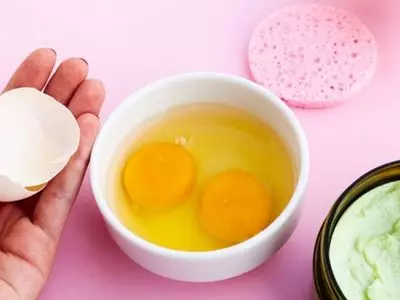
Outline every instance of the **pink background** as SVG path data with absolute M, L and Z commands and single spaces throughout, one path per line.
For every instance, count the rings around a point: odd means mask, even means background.
M 53 273 L 42 295 L 42 300 L 91 299 L 175 299 L 195 300 L 232 299 L 270 299 L 295 300 L 311 299 L 312 273 L 312 252 L 317 231 L 330 206 L 347 185 L 364 172 L 380 164 L 400 158 L 400 122 L 398 118 L 400 111 L 399 71 L 400 67 L 400 2 L 395 0 L 333 0 L 322 2 L 334 4 L 354 12 L 369 26 L 376 37 L 379 48 L 379 64 L 372 83 L 349 103 L 333 109 L 314 111 L 295 110 L 308 135 L 311 154 L 311 174 L 303 217 L 292 238 L 272 259 L 256 270 L 238 278 L 219 283 L 205 284 L 190 284 L 170 281 L 149 273 L 131 262 L 116 246 L 106 232 L 100 215 L 95 205 L 88 181 L 85 182 L 64 234 L 56 260 Z M 56 49 L 61 60 L 70 56 L 84 57 L 90 64 L 90 77 L 97 77 L 103 80 L 107 89 L 107 102 L 103 111 L 103 117 L 107 116 L 126 96 L 145 84 L 165 76 L 182 72 L 198 70 L 220 71 L 248 77 L 246 50 L 252 30 L 263 17 L 278 7 L 305 1 L 274 0 L 84 0 L 54 1 L 50 0 L 22 1 L 2 0 L 0 24 L 0 83 L 4 84 L 19 62 L 34 48 L 48 46 Z

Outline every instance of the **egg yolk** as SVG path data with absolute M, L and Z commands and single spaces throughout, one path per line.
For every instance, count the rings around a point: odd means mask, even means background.
M 31 186 L 25 187 L 25 189 L 31 192 L 35 192 L 40 190 L 45 186 L 46 186 L 47 183 L 42 184 L 33 186 Z
M 270 221 L 271 213 L 271 199 L 269 191 L 262 182 L 250 174 L 243 171 L 234 170 L 218 174 L 209 181 L 205 188 L 200 201 L 200 220 L 205 230 L 212 236 L 223 241 L 230 243 L 238 243 L 250 238 L 265 228 Z
M 129 158 L 123 174 L 123 182 L 125 190 L 131 201 L 135 202 L 141 206 L 154 209 L 162 209 L 174 206 L 184 201 L 186 196 L 191 192 L 195 182 L 196 168 L 194 159 L 187 149 L 181 146 L 173 143 L 161 142 L 144 145 L 140 148 Z

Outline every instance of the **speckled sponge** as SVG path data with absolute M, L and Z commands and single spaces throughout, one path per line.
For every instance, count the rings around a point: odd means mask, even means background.
M 349 99 L 352 94 L 365 86 L 371 78 L 375 68 L 377 54 L 375 41 L 370 31 L 355 15 L 334 7 L 315 4 L 304 4 L 287 7 L 274 13 L 266 18 L 256 29 L 251 39 L 249 49 L 249 64 L 254 81 L 271 90 L 290 105 L 295 107 L 310 108 L 320 108 L 331 107 Z

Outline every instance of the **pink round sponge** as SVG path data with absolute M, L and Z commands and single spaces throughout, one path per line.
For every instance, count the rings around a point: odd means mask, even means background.
M 275 93 L 290 105 L 295 107 L 310 108 L 318 108 L 331 107 L 347 100 L 351 94 L 359 90 L 369 82 L 375 69 L 377 52 L 374 38 L 366 26 L 355 16 L 348 12 L 333 7 L 315 4 L 305 4 L 287 7 L 267 17 L 256 29 L 252 37 L 249 48 L 249 59 L 250 69 L 254 80 Z

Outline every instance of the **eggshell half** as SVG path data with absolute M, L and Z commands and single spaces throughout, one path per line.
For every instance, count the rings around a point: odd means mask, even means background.
M 63 105 L 50 96 L 32 88 L 18 88 L 0 95 L 0 202 L 7 202 L 20 200 L 28 197 L 42 190 L 50 180 L 56 176 L 66 165 L 71 157 L 76 151 L 79 145 L 80 131 L 77 121 L 70 111 Z

